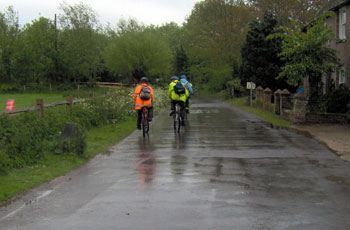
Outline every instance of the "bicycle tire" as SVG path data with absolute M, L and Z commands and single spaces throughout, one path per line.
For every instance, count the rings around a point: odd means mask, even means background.
M 177 103 L 175 106 L 174 122 L 174 128 L 175 132 L 178 132 L 179 134 L 181 127 L 181 106 Z
M 149 126 L 147 118 L 147 112 L 144 112 L 143 110 L 142 115 L 142 121 L 141 123 L 143 132 L 143 136 L 144 138 L 149 131 Z

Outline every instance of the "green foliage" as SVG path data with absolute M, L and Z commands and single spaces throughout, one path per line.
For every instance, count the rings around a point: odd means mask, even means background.
M 44 103 L 48 103 L 60 101 L 64 101 L 66 99 L 62 97 L 62 94 L 50 93 L 45 94 L 43 93 L 22 93 L 24 94 L 16 93 L 9 93 L 7 94 L 0 94 L 0 110 L 4 111 L 5 109 L 6 103 L 8 99 L 14 99 L 15 101 L 15 109 L 19 109 L 34 106 L 36 105 L 36 99 L 41 98 L 44 100 Z
M 191 74 L 195 80 L 195 84 L 199 85 L 202 89 L 206 89 L 210 90 L 219 91 L 226 88 L 226 82 L 230 80 L 232 77 L 232 69 L 230 65 L 226 65 L 222 64 L 224 65 L 220 65 L 214 66 L 216 65 L 204 66 L 192 66 L 190 70 Z
M 335 50 L 327 46 L 327 42 L 333 38 L 334 36 L 332 29 L 325 26 L 326 18 L 334 14 L 329 12 L 324 14 L 308 27 L 306 32 L 300 31 L 298 30 L 294 31 L 285 27 L 281 27 L 280 32 L 268 37 L 271 39 L 282 38 L 282 51 L 280 55 L 282 59 L 286 63 L 278 77 L 281 78 L 286 78 L 289 84 L 297 86 L 307 77 L 313 78 L 318 78 L 330 72 L 333 72 L 339 68 L 339 62 L 337 58 Z M 318 82 L 318 79 L 314 82 Z
M 54 153 L 56 149 L 62 150 L 62 153 L 73 153 L 83 157 L 86 146 L 85 138 L 87 130 L 107 124 L 116 124 L 117 122 L 124 121 L 136 115 L 133 104 L 133 89 L 120 89 L 116 90 L 110 90 L 104 95 L 94 98 L 83 103 L 75 104 L 72 110 L 64 107 L 56 107 L 49 109 L 45 109 L 45 118 L 40 118 L 36 112 L 29 112 L 11 117 L 6 114 L 0 115 L 0 173 L 4 173 L 9 168 L 21 168 L 27 165 L 34 165 L 46 158 L 47 154 Z M 73 122 L 78 124 L 79 130 L 82 135 L 76 138 L 69 140 L 61 140 L 60 136 L 64 126 L 68 122 Z M 168 103 L 165 89 L 154 88 L 155 97 L 154 102 L 155 112 L 157 112 Z
M 280 20 L 283 26 L 292 27 L 294 26 L 292 21 L 296 22 L 298 27 L 303 27 L 307 25 L 311 21 L 315 19 L 317 13 L 321 8 L 327 4 L 328 0 L 290 0 L 286 1 L 276 0 L 247 0 L 252 6 L 255 10 L 254 15 L 261 19 L 262 19 L 265 12 L 269 12 L 277 16 Z
M 21 89 L 19 85 L 14 83 L 3 83 L 5 84 L 1 84 L 0 87 L 0 91 L 3 92 L 12 92 L 19 91 Z
M 102 51 L 105 45 L 106 40 L 99 32 L 98 22 L 96 14 L 89 6 L 83 3 L 73 5 L 63 4 L 59 5 L 63 12 L 59 17 L 60 24 L 63 29 L 60 35 L 60 39 L 58 44 L 60 49 L 59 60 L 66 68 L 64 71 L 68 71 L 70 78 L 65 80 L 75 81 L 86 81 L 96 77 L 99 72 L 103 70 L 102 61 Z
M 231 91 L 233 86 L 234 89 L 235 97 L 239 97 L 243 96 L 246 90 L 241 84 L 241 80 L 239 78 L 235 78 L 235 79 L 228 81 L 226 84 L 227 90 L 226 88 L 227 96 L 225 97 L 230 98 L 233 96 L 231 95 L 232 93 Z
M 104 52 L 104 56 L 107 66 L 110 70 L 123 75 L 131 80 L 134 78 L 137 80 L 144 76 L 148 76 L 153 81 L 158 78 L 165 79 L 170 75 L 171 64 L 172 58 L 169 44 L 163 40 L 161 34 L 156 32 L 153 30 L 146 30 L 139 27 L 135 29 L 120 33 L 119 36 L 114 37 L 108 47 Z
M 279 23 L 274 15 L 266 13 L 261 21 L 255 20 L 250 23 L 249 30 L 246 37 L 246 41 L 241 50 L 242 58 L 242 63 L 240 73 L 243 84 L 249 81 L 255 82 L 255 84 L 264 88 L 269 88 L 273 90 L 289 88 L 285 81 L 281 79 L 277 80 L 276 78 L 279 74 L 283 65 L 283 63 L 278 55 L 282 49 L 281 39 L 277 37 L 273 39 L 267 39 L 268 36 L 273 34 Z
M 189 60 L 184 49 L 183 50 L 183 46 L 180 46 L 180 47 L 176 49 L 175 54 L 175 68 L 174 66 L 175 71 L 174 71 L 177 76 L 185 75 L 189 75 Z
M 6 9 L 7 10 L 3 13 L 0 12 L 0 48 L 1 46 L 0 53 L 0 82 L 7 83 L 16 82 L 16 78 L 15 78 L 17 70 L 18 64 L 18 41 L 20 32 L 19 27 L 18 21 L 17 14 L 11 6 Z
M 282 68 L 282 70 L 278 77 L 284 79 L 291 85 L 298 86 L 306 79 L 308 79 L 309 85 L 309 97 L 308 110 L 312 112 L 325 111 L 325 106 L 320 101 L 319 99 L 322 95 L 322 76 L 324 76 L 331 72 L 334 72 L 340 68 L 340 64 L 335 50 L 327 46 L 327 42 L 333 38 L 334 36 L 332 29 L 324 25 L 327 18 L 334 15 L 334 13 L 326 12 L 307 28 L 307 32 L 299 31 L 300 30 L 294 31 L 285 27 L 280 28 L 280 32 L 270 36 L 270 39 L 281 38 L 283 39 L 282 46 L 282 51 L 280 55 L 285 64 Z
M 37 20 L 33 20 L 32 24 L 27 24 L 21 34 L 21 44 L 22 48 L 20 52 L 22 56 L 23 60 L 26 64 L 23 70 L 27 73 L 20 78 L 21 83 L 32 82 L 45 82 L 46 79 L 55 80 L 50 78 L 55 75 L 55 64 L 56 52 L 55 47 L 56 35 L 56 31 L 53 22 L 46 18 L 41 17 Z
M 183 30 L 182 44 L 192 63 L 199 63 L 204 61 L 208 61 L 214 64 L 224 64 L 231 63 L 233 58 L 237 58 L 240 56 L 239 52 L 248 28 L 248 24 L 252 17 L 250 13 L 250 8 L 244 1 L 236 0 L 238 1 L 212 0 L 204 0 L 196 3 L 192 12 L 184 25 Z
M 344 86 L 343 86 L 341 87 L 340 87 L 336 90 L 332 91 L 328 96 L 327 94 L 327 112 L 332 113 L 345 113 L 350 112 L 349 108 L 350 102 L 350 91 L 348 87 Z
M 11 118 L 7 115 L 2 115 L 0 118 L 0 126 L 1 128 L 0 133 L 1 151 L 4 151 L 8 156 L 11 162 L 12 167 L 22 167 L 25 165 L 35 164 L 39 160 L 43 159 L 43 153 L 45 140 L 50 139 L 52 134 L 52 128 L 48 125 L 45 130 L 43 124 L 40 118 L 33 112 L 28 112 L 28 113 L 18 116 Z
M 56 149 L 61 152 L 58 153 L 60 154 L 62 153 L 67 154 L 71 154 L 69 153 L 77 154 L 80 156 L 82 156 L 86 149 L 87 144 L 86 143 L 84 136 L 80 136 L 67 139 L 59 139 L 56 146 Z

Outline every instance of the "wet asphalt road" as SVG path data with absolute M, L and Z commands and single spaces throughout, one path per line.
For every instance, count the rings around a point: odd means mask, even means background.
M 0 229 L 46 230 L 99 229 L 272 229 L 350 229 L 350 164 L 342 161 L 325 147 L 310 138 L 285 130 L 274 129 L 268 126 L 255 117 L 223 103 L 212 100 L 194 99 L 187 129 L 179 135 L 173 132 L 171 119 L 166 112 L 157 117 L 152 125 L 149 137 L 144 139 L 138 130 L 112 148 L 109 152 L 99 156 L 82 168 L 38 188 L 10 206 L 0 209 Z

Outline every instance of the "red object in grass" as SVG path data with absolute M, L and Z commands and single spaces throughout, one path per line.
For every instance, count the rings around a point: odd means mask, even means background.
M 8 101 L 7 99 L 6 107 L 6 111 L 11 111 L 15 110 L 15 100 L 11 99 L 9 99 Z

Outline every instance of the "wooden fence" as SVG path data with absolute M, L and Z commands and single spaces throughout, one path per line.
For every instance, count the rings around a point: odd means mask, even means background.
M 43 103 L 43 99 L 37 99 L 36 101 L 36 105 L 31 107 L 20 109 L 15 110 L 11 111 L 6 111 L 0 112 L 0 113 L 13 114 L 22 113 L 32 111 L 38 111 L 38 112 L 41 117 L 44 117 L 44 109 L 46 108 L 64 105 L 66 105 L 72 108 L 73 104 L 78 103 L 84 102 L 87 99 L 80 99 L 74 100 L 73 97 L 69 96 L 67 96 L 67 100 L 65 101 L 49 103 L 45 104 Z
M 99 87 L 108 88 L 115 88 L 128 87 L 129 85 L 127 84 L 115 82 L 96 82 L 96 83 Z M 79 84 L 84 85 L 90 84 L 87 82 L 82 82 Z

